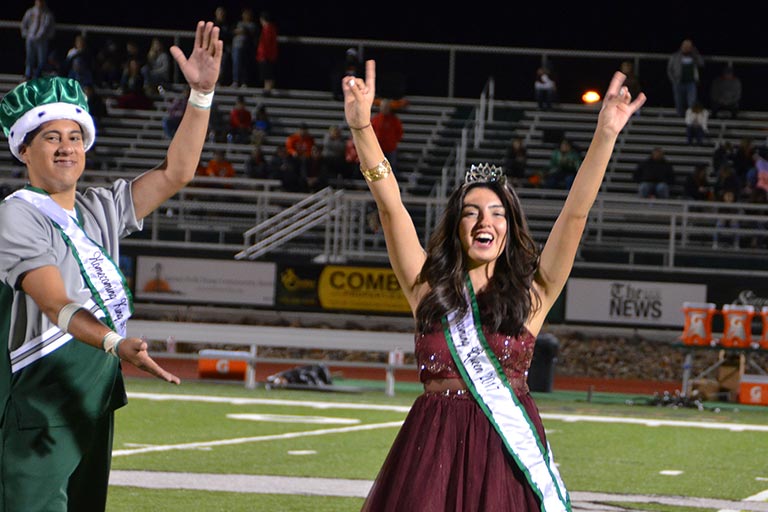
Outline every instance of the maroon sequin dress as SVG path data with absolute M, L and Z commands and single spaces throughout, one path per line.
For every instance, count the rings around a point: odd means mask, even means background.
M 422 512 L 519 511 L 540 510 L 539 500 L 512 458 L 507 455 L 499 436 L 471 395 L 466 392 L 431 393 L 425 392 L 415 401 L 363 506 L 363 511 Z M 526 376 L 533 354 L 535 337 L 527 331 L 519 337 L 511 337 L 484 331 L 488 343 L 498 358 L 511 385 L 537 430 L 542 442 L 546 443 L 544 430 L 539 413 L 528 390 Z M 415 350 L 421 381 L 425 383 L 433 379 L 461 378 L 451 356 L 442 331 L 417 336 Z

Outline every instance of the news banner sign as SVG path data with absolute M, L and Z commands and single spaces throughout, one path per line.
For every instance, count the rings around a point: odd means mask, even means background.
M 684 327 L 684 317 L 681 310 L 683 302 L 706 302 L 707 294 L 707 286 L 702 284 L 578 278 L 572 278 L 568 280 L 566 291 L 565 321 L 614 324 L 659 326 L 670 327 Z
M 252 262 L 209 259 L 138 256 L 137 261 L 134 297 L 143 300 L 155 300 L 185 303 L 228 304 L 237 305 L 274 306 L 276 264 L 267 262 Z

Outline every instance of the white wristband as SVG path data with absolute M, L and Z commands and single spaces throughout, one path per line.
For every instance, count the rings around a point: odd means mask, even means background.
M 103 338 L 102 343 L 102 347 L 104 351 L 110 354 L 119 359 L 118 348 L 119 344 L 125 339 L 114 331 L 109 331 Z
M 81 304 L 75 303 L 74 302 L 64 305 L 60 310 L 57 316 L 57 324 L 60 330 L 65 333 L 68 333 L 68 327 L 71 320 L 75 313 L 81 309 L 84 309 Z
M 214 94 L 214 90 L 206 93 L 193 89 L 191 89 L 189 98 L 188 102 L 193 106 L 200 109 L 210 109 Z

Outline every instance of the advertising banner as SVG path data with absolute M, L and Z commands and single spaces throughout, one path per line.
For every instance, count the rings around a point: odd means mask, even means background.
M 322 309 L 396 313 L 409 313 L 410 309 L 393 271 L 387 267 L 343 266 L 329 265 L 323 268 L 318 281 L 318 296 Z
M 275 264 L 267 262 L 253 262 L 212 259 L 178 258 L 140 256 L 137 258 L 135 296 L 139 300 L 153 300 L 215 304 L 234 304 L 260 306 L 274 306 Z
M 320 302 L 317 289 L 319 277 L 323 267 L 319 265 L 301 265 L 279 264 L 277 270 L 278 274 L 276 282 L 275 303 L 278 308 L 320 310 Z
M 705 302 L 707 295 L 707 286 L 703 284 L 623 280 L 571 278 L 567 283 L 565 314 L 566 321 L 652 326 L 657 327 L 683 327 L 684 317 L 681 309 L 683 302 Z

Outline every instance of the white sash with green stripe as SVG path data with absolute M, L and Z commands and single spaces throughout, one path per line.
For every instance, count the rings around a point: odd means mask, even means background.
M 468 311 L 463 316 L 455 312 L 447 315 L 443 322 L 446 339 L 454 360 L 469 390 L 501 438 L 506 448 L 526 477 L 533 490 L 539 496 L 544 512 L 571 511 L 570 498 L 555 465 L 549 445 L 544 445 L 539 437 L 535 427 L 510 385 L 497 358 L 489 346 L 482 332 L 477 304 L 470 280 L 467 278 Z
M 127 320 L 132 315 L 132 298 L 124 277 L 118 266 L 101 246 L 89 238 L 78 222 L 74 219 L 46 193 L 28 187 L 12 194 L 5 199 L 17 198 L 30 203 L 47 216 L 58 230 L 69 247 L 78 263 L 83 278 L 93 296 L 83 306 L 121 335 L 125 337 Z M 73 338 L 54 326 L 32 340 L 27 340 L 18 348 L 11 352 L 12 371 L 16 372 L 67 343 Z
M 21 346 L 11 352 L 10 356 L 12 373 L 15 373 L 66 344 L 68 342 L 73 339 L 71 335 L 67 333 L 63 333 L 58 327 L 53 326 L 35 338 L 24 342 Z M 104 318 L 104 313 L 95 302 L 89 299 L 82 307 L 88 309 L 95 316 L 100 319 Z

